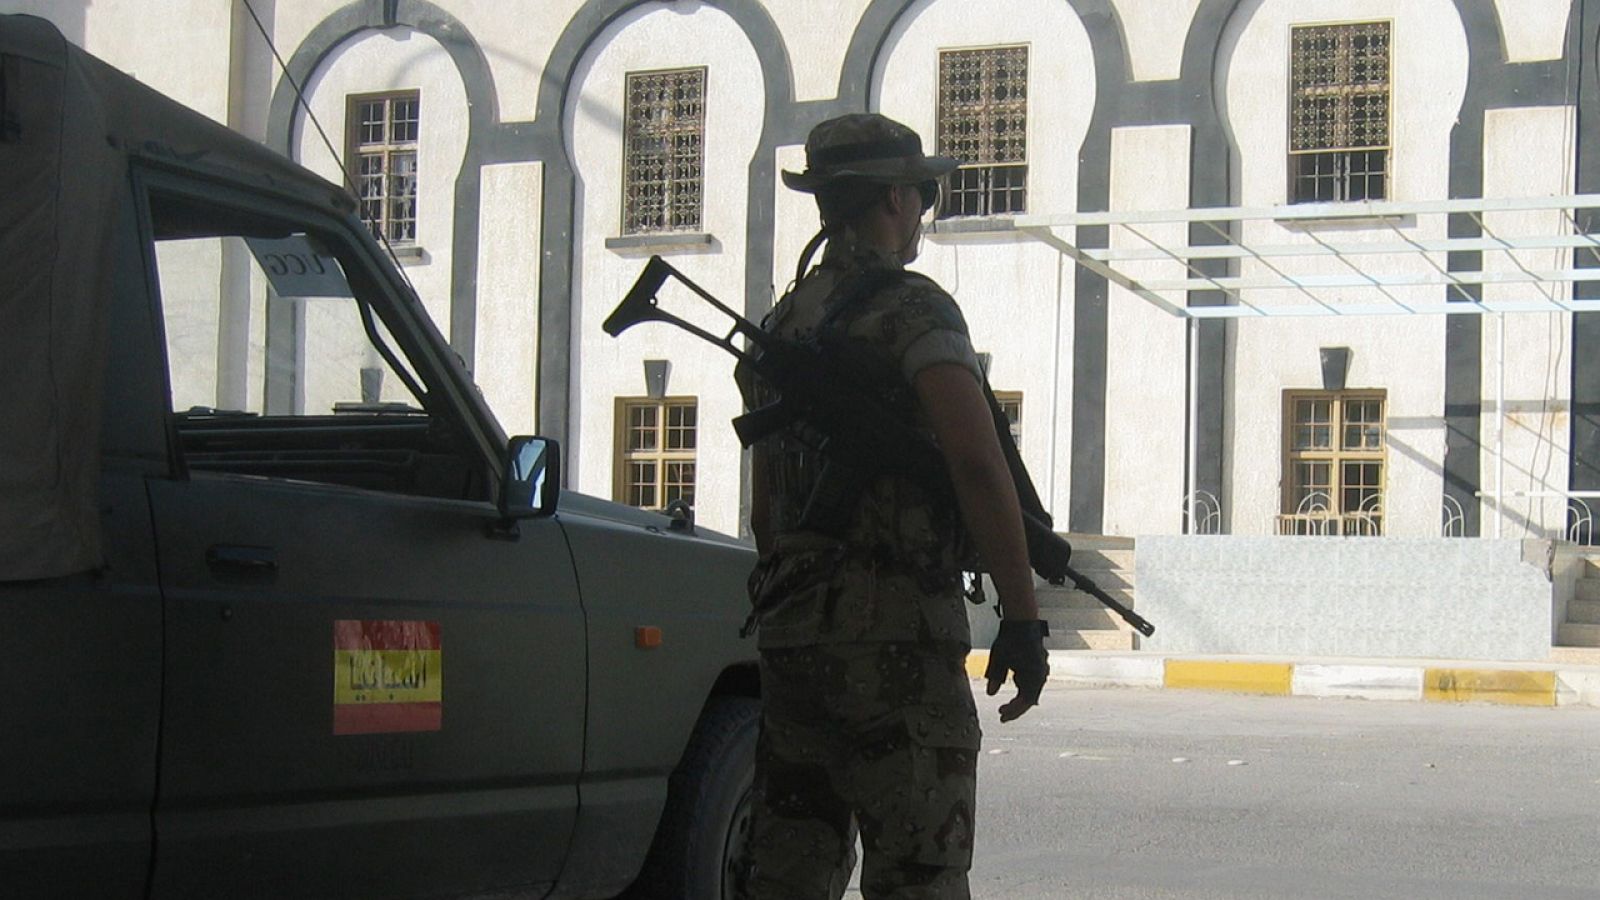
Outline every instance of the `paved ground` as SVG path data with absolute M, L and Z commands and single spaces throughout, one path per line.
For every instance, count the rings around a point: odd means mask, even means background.
M 974 897 L 1016 900 L 1071 898 L 1451 898 L 1600 898 L 1600 708 L 1580 707 L 1532 709 L 1474 704 L 1429 704 L 1250 696 L 1176 690 L 1100 689 L 1050 686 L 1043 706 L 1012 725 L 1000 726 L 984 699 L 986 741 L 980 776 L 979 848 L 973 877 Z

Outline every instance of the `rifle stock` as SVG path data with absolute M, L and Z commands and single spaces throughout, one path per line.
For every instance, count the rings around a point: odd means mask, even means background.
M 736 417 L 733 424 L 745 448 L 801 419 L 825 437 L 828 470 L 841 470 L 841 477 L 829 479 L 829 496 L 812 496 L 807 507 L 822 507 L 818 516 L 835 526 L 842 504 L 834 502 L 858 489 L 874 472 L 899 471 L 923 483 L 949 489 L 948 474 L 937 447 L 874 402 L 871 390 L 840 393 L 836 385 L 860 382 L 847 367 L 829 366 L 830 357 L 811 348 L 777 340 L 743 318 L 656 255 L 651 257 L 642 274 L 602 326 L 613 337 L 639 322 L 662 320 L 728 351 L 779 392 L 778 402 Z M 1030 563 L 1036 574 L 1054 586 L 1068 581 L 1112 610 L 1143 635 L 1152 636 L 1155 627 L 1070 566 L 1071 546 L 1054 531 L 1004 427 L 1004 418 L 985 385 L 1013 479 L 1024 502 L 1023 519 Z M 656 296 L 668 278 L 676 278 L 732 320 L 729 332 L 721 338 L 659 308 Z M 745 336 L 760 352 L 743 351 L 731 341 L 735 334 Z

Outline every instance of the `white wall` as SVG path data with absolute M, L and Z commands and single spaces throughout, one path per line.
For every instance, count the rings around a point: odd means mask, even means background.
M 1569 461 L 1571 360 L 1571 315 L 1554 313 L 1518 313 L 1484 318 L 1482 392 L 1484 403 L 1480 484 L 1485 492 L 1494 492 L 1504 476 L 1503 490 L 1536 493 L 1562 490 L 1567 485 Z M 1572 107 L 1488 110 L 1485 122 L 1484 190 L 1486 196 L 1531 196 L 1567 194 L 1574 183 L 1572 148 L 1577 117 Z M 1559 537 L 1564 530 L 1567 502 L 1561 497 L 1505 498 L 1502 503 L 1486 497 L 1482 529 L 1485 535 Z M 1485 226 L 1492 235 L 1504 238 L 1561 232 L 1565 225 L 1562 211 L 1485 214 Z M 1485 253 L 1483 265 L 1488 272 L 1548 271 L 1571 268 L 1571 251 Z M 1512 303 L 1570 299 L 1570 287 L 1563 284 L 1541 285 L 1489 285 L 1484 287 L 1484 301 Z M 1504 327 L 1504 417 L 1495 404 L 1501 392 L 1501 328 Z M 1497 448 L 1504 452 L 1504 467 L 1496 463 Z
M 1494 0 L 1505 42 L 1507 61 L 1514 63 L 1558 59 L 1562 58 L 1569 15 L 1572 7 L 1572 0 Z
M 795 99 L 802 101 L 832 98 L 837 95 L 844 58 L 856 25 L 871 0 L 805 0 L 801 2 L 779 0 L 765 5 L 783 35 L 793 68 Z
M 547 71 L 550 55 L 570 20 L 585 4 L 585 0 L 493 0 L 489 2 L 445 2 L 434 0 L 455 16 L 472 36 L 486 57 L 495 84 L 500 118 L 504 121 L 529 121 L 535 118 L 538 94 L 545 78 L 563 79 L 567 73 Z
M 1184 40 L 1201 0 L 1113 0 L 1112 6 L 1116 9 L 1121 22 L 1127 46 L 1128 65 L 1135 80 L 1164 80 L 1180 78 Z
M 1241 320 L 1234 329 L 1230 357 L 1225 508 L 1233 534 L 1271 534 L 1280 508 L 1283 390 L 1321 388 L 1320 346 L 1346 346 L 1353 352 L 1346 388 L 1379 388 L 1387 390 L 1388 442 L 1386 534 L 1428 537 L 1439 533 L 1444 433 L 1442 425 L 1445 319 L 1438 316 Z M 1286 203 L 1289 30 L 1295 24 L 1387 19 L 1393 21 L 1391 200 L 1427 200 L 1448 197 L 1449 137 L 1464 95 L 1468 63 L 1465 33 L 1449 0 L 1266 0 L 1249 16 L 1232 21 L 1218 75 L 1227 121 L 1238 147 L 1238 203 L 1249 207 Z M 1341 241 L 1394 241 L 1387 223 L 1331 221 L 1304 226 L 1323 238 Z M 1259 244 L 1313 244 L 1307 232 L 1264 221 L 1246 228 L 1245 239 Z M 1445 217 L 1425 216 L 1394 223 L 1413 239 L 1445 237 Z M 1362 260 L 1367 271 L 1432 272 L 1425 260 Z M 1310 303 L 1287 291 L 1247 293 L 1251 302 Z M 1323 291 L 1318 294 L 1331 302 L 1370 302 L 1376 299 L 1359 291 Z M 1438 303 L 1443 289 L 1394 290 L 1399 298 Z M 1244 263 L 1240 275 L 1265 274 L 1257 263 Z M 1302 266 L 1282 265 L 1287 272 L 1307 272 Z
M 1186 451 L 1184 426 L 1189 399 L 1186 368 L 1187 322 L 1157 308 L 1123 288 L 1113 285 L 1109 292 L 1104 533 L 1117 535 L 1182 534 Z M 1113 211 L 1182 209 L 1188 202 L 1192 129 L 1186 126 L 1115 128 L 1112 135 L 1111 207 Z M 1117 264 L 1128 276 L 1139 279 L 1184 277 L 1184 269 L 1179 263 L 1133 261 Z M 1140 229 L 1147 237 L 1172 245 L 1187 241 L 1187 227 L 1179 223 Z M 1110 235 L 1113 249 L 1148 246 L 1121 228 Z
M 1027 211 L 1035 214 L 1077 210 L 1078 154 L 1095 110 L 1094 62 L 1087 32 L 1069 5 L 1051 0 L 994 0 L 979 18 L 961 0 L 921 0 L 898 21 L 885 44 L 884 63 L 873 78 L 873 108 L 918 130 L 929 153 L 934 151 L 939 49 L 1029 44 L 1028 171 Z M 1069 502 L 1074 274 L 1056 252 L 1029 238 L 994 235 L 930 236 L 913 267 L 938 280 L 962 306 L 977 350 L 994 354 L 989 378 L 996 391 L 1022 391 L 1022 453 L 1046 506 L 1064 526 Z
M 1543 541 L 1491 540 L 1332 538 L 1165 536 L 1140 540 L 1135 565 L 1139 610 L 1159 627 L 1140 647 L 1159 653 L 1522 660 L 1545 660 L 1550 654 L 1553 587 L 1549 544 Z
M 494 413 L 508 434 L 533 434 L 536 429 L 536 405 L 541 219 L 544 164 L 532 162 L 489 165 L 482 169 L 477 285 L 477 313 L 475 379 Z
M 638 275 L 651 252 L 660 252 L 697 282 L 736 309 L 743 306 L 748 169 L 756 147 L 764 111 L 764 87 L 757 57 L 741 30 L 727 15 L 704 4 L 692 3 L 651 4 L 622 16 L 596 41 L 575 82 L 568 111 L 570 146 L 580 185 L 576 234 L 573 325 L 572 435 L 577 439 L 569 457 L 576 468 L 568 482 L 583 492 L 605 497 L 613 496 L 615 398 L 646 396 L 643 360 L 664 358 L 672 363 L 667 395 L 699 398 L 696 506 L 697 522 L 718 531 L 738 531 L 740 446 L 728 422 L 742 410 L 732 378 L 732 359 L 723 352 L 667 325 L 642 325 L 613 340 L 599 326 Z M 634 251 L 608 250 L 604 240 L 621 235 L 624 92 L 627 72 L 707 66 L 703 228 L 715 241 L 703 252 L 650 248 Z
M 228 120 L 229 92 L 229 66 L 232 17 L 230 3 L 189 1 L 180 3 L 96 3 L 90 4 L 84 48 L 134 75 L 141 81 L 222 123 Z

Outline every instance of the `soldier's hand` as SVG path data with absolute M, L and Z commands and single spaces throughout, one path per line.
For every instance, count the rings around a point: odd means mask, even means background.
M 1001 722 L 1009 722 L 1019 717 L 1037 703 L 1049 673 L 1048 654 L 1043 645 L 1043 638 L 1049 635 L 1048 622 L 1039 619 L 1023 620 L 1003 619 L 1000 624 L 999 632 L 992 646 L 985 674 L 988 696 L 994 696 L 1004 684 L 1009 672 L 1018 689 L 1017 696 L 1000 707 Z

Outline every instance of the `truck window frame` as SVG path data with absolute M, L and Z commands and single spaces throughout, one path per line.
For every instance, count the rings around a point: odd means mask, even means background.
M 387 263 L 372 237 L 351 212 L 320 205 L 304 195 L 305 189 L 276 189 L 266 184 L 249 185 L 239 175 L 223 170 L 213 171 L 203 163 L 180 164 L 163 159 L 136 159 L 130 170 L 144 268 L 145 290 L 154 334 L 149 337 L 160 368 L 169 473 L 183 480 L 193 476 L 183 458 L 178 426 L 179 415 L 171 410 L 172 374 L 156 250 L 158 239 L 152 214 L 151 196 L 170 196 L 241 213 L 292 223 L 324 242 L 343 267 L 357 306 L 365 304 L 389 332 L 392 350 L 409 366 L 424 392 L 416 399 L 429 419 L 444 422 L 470 443 L 488 481 L 487 499 L 451 500 L 440 498 L 411 497 L 494 507 L 505 463 L 506 437 L 461 367 L 414 292 Z M 366 489 L 319 482 L 318 487 L 342 490 Z

